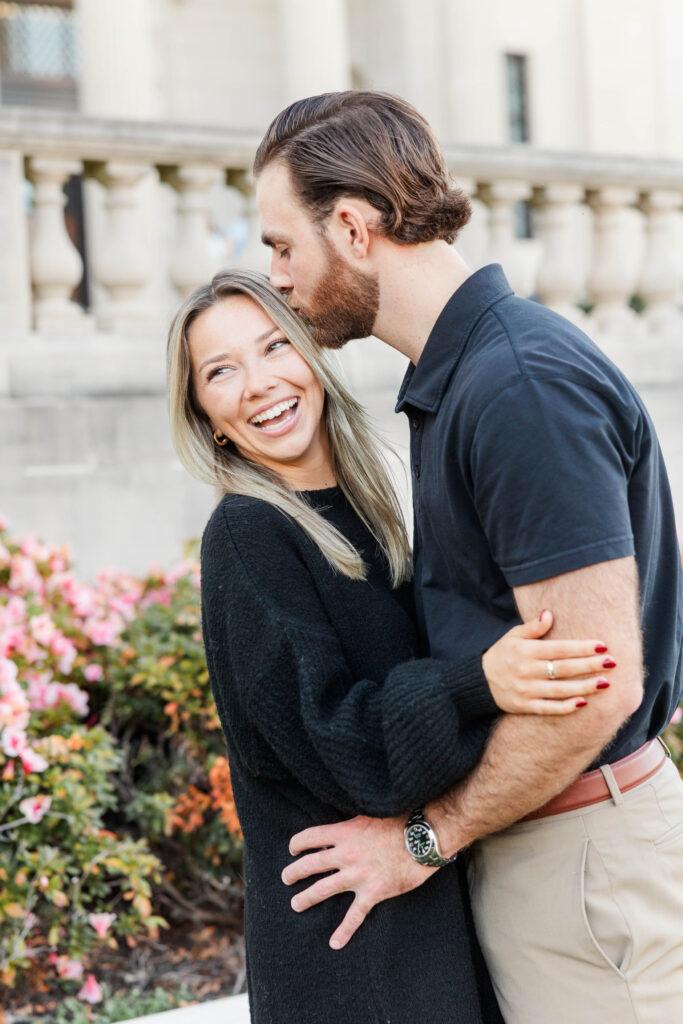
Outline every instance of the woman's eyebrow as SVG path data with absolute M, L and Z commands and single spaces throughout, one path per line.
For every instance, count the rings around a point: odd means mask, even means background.
M 206 366 L 212 363 L 218 362 L 230 358 L 230 352 L 224 352 L 206 360 L 199 366 L 198 371 L 199 373 Z M 257 344 L 264 341 L 281 328 L 275 325 L 255 338 L 253 343 Z

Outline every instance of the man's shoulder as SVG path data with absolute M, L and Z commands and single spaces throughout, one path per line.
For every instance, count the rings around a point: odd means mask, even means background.
M 577 390 L 594 393 L 621 415 L 639 416 L 643 410 L 642 403 L 629 381 L 592 339 L 577 326 L 553 311 L 533 301 L 507 295 L 487 311 L 473 330 L 450 389 L 450 413 L 464 423 L 474 426 L 484 410 L 493 403 L 515 401 L 528 390 L 546 387 L 556 390 Z

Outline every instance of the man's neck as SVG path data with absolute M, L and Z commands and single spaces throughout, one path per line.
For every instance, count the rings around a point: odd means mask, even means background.
M 413 363 L 417 363 L 437 319 L 451 296 L 470 275 L 471 271 L 453 247 L 441 241 L 411 246 L 401 246 L 388 242 L 383 247 L 380 277 L 380 306 L 373 330 L 374 335 L 409 358 Z

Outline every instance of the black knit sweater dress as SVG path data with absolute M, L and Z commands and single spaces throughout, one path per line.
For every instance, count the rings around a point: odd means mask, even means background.
M 472 928 L 461 861 L 437 871 L 417 890 L 377 906 L 344 950 L 332 951 L 327 943 L 353 897 L 344 893 L 298 915 L 288 904 L 297 887 L 285 887 L 279 875 L 290 859 L 289 837 L 305 828 L 363 814 L 386 816 L 406 813 L 442 792 L 470 771 L 481 756 L 496 709 L 477 657 L 457 663 L 416 658 L 416 636 L 409 608 L 409 588 L 392 592 L 382 552 L 337 487 L 304 495 L 359 549 L 369 570 L 366 581 L 353 581 L 332 569 L 315 544 L 288 518 L 264 501 L 234 495 L 226 496 L 214 511 L 203 536 L 201 564 L 204 638 L 212 686 L 228 747 L 235 798 L 244 834 L 247 968 L 252 1021 L 261 1024 L 499 1024 L 501 1019 Z

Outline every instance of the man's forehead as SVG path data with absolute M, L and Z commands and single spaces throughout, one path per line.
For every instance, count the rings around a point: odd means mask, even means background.
M 258 178 L 256 186 L 256 192 L 263 237 L 268 243 L 286 241 L 296 229 L 300 227 L 302 222 L 308 219 L 305 211 L 293 189 L 289 170 L 281 161 L 265 166 Z

